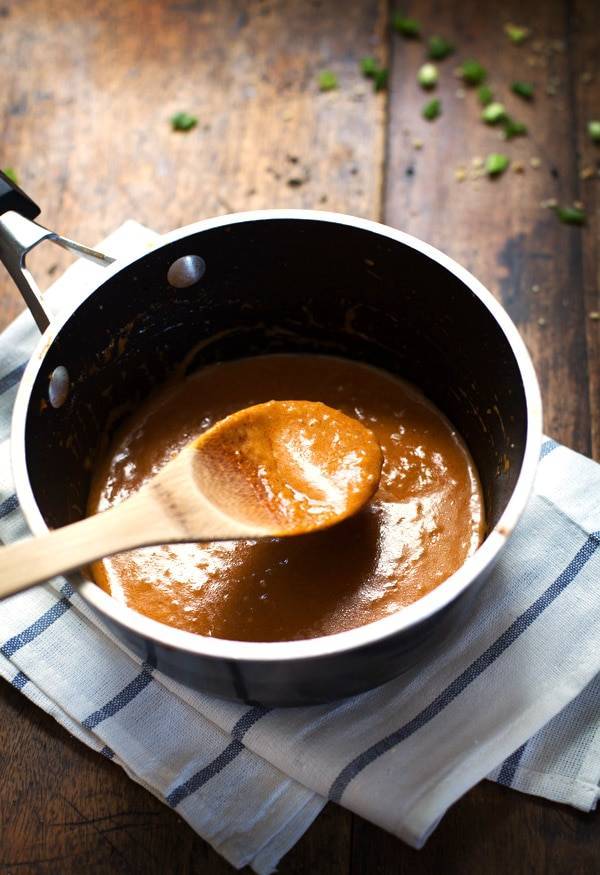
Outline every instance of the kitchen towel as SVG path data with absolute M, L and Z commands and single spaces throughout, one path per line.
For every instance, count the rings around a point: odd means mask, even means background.
M 490 580 L 480 593 L 467 628 L 457 630 L 442 651 L 401 678 L 349 700 L 310 708 L 276 709 L 225 702 L 185 688 L 140 661 L 106 631 L 66 580 L 58 579 L 0 603 L 0 674 L 89 746 L 109 758 L 178 813 L 236 868 L 249 863 L 258 874 L 270 873 L 331 798 L 420 848 L 450 805 L 483 777 L 588 811 L 597 805 L 600 763 L 600 466 L 548 439 L 543 444 L 534 496 Z M 9 453 L 10 414 L 18 382 L 38 335 L 29 314 L 22 314 L 0 337 L 0 538 L 6 543 L 27 535 L 11 481 Z M 53 313 L 78 301 L 102 276 L 102 268 L 80 261 L 68 269 L 45 296 Z M 128 221 L 100 246 L 114 256 L 143 251 L 156 243 L 157 235 Z

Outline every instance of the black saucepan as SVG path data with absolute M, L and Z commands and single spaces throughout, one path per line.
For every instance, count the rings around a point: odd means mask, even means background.
M 282 351 L 331 353 L 370 363 L 415 382 L 446 414 L 466 439 L 483 482 L 489 532 L 483 544 L 459 571 L 420 601 L 381 621 L 331 636 L 296 642 L 254 643 L 217 640 L 170 628 L 124 607 L 79 573 L 71 581 L 108 627 L 139 655 L 184 684 L 226 697 L 269 704 L 304 704 L 340 698 L 381 683 L 403 672 L 468 617 L 470 604 L 503 549 L 526 504 L 533 482 L 541 439 L 541 404 L 537 381 L 528 353 L 513 323 L 491 294 L 467 271 L 428 244 L 383 225 L 339 214 L 290 210 L 256 211 L 206 220 L 171 233 L 143 256 L 117 262 L 46 230 L 32 221 L 40 210 L 4 176 L 0 180 L 0 257 L 23 293 L 43 334 L 20 383 L 11 430 L 13 465 L 18 501 L 34 534 L 78 520 L 84 513 L 93 459 L 105 431 L 118 425 L 119 411 L 129 410 L 187 357 L 188 372 L 217 361 Z M 31 277 L 24 268 L 25 255 L 39 240 L 48 238 L 106 266 L 103 282 L 51 322 Z

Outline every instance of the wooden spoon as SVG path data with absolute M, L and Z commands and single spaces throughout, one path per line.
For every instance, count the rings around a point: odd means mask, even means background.
M 376 493 L 382 465 L 382 452 L 372 432 L 357 421 L 321 403 L 298 401 L 274 401 L 244 409 L 217 423 L 189 445 L 136 492 L 119 505 L 68 526 L 0 549 L 0 598 L 115 553 L 153 544 L 288 536 L 302 534 L 331 526 L 357 512 Z

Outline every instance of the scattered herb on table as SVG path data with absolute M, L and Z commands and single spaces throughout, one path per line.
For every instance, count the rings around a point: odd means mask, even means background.
M 365 77 L 372 78 L 376 73 L 379 68 L 379 64 L 375 58 L 371 56 L 364 56 L 360 61 L 360 67 L 361 71 Z
M 373 77 L 374 89 L 377 92 L 384 90 L 386 88 L 388 80 L 388 68 L 379 68 Z
M 508 168 L 510 161 L 506 155 L 499 153 L 492 153 L 487 156 L 485 163 L 485 170 L 488 175 L 492 177 L 499 176 Z
M 528 28 L 515 25 L 511 23 L 507 23 L 504 28 L 506 34 L 511 42 L 516 45 L 522 44 L 530 35 L 530 31 Z
M 338 86 L 338 80 L 336 74 L 330 70 L 324 70 L 319 74 L 318 79 L 319 91 L 324 92 L 335 90 Z
M 443 60 L 454 52 L 454 45 L 442 37 L 438 36 L 431 36 L 428 42 L 428 57 L 433 60 Z
M 438 81 L 438 71 L 435 65 L 431 63 L 424 63 L 419 70 L 417 76 L 417 80 L 423 89 L 430 89 L 435 87 Z
M 526 100 L 531 100 L 534 95 L 534 85 L 528 82 L 522 81 L 516 81 L 512 83 L 511 88 L 512 92 L 518 96 Z
M 593 142 L 600 142 L 600 120 L 592 120 L 588 122 L 588 132 Z
M 377 92 L 382 90 L 386 87 L 388 79 L 388 69 L 381 67 L 375 58 L 368 56 L 361 59 L 360 64 L 361 71 L 365 77 L 373 80 L 374 90 Z
M 573 206 L 557 206 L 555 210 L 560 221 L 566 224 L 577 225 L 581 225 L 585 224 L 586 216 L 585 212 L 583 209 Z
M 509 116 L 505 116 L 502 122 L 503 126 L 505 139 L 509 140 L 518 136 L 523 136 L 527 134 L 528 130 L 525 124 L 514 119 Z
M 434 120 L 441 115 L 441 101 L 437 98 L 430 101 L 424 106 L 422 110 L 422 114 L 423 118 L 429 121 L 433 121 Z
M 497 124 L 506 118 L 506 111 L 504 105 L 499 102 L 492 102 L 484 108 L 481 117 L 486 124 L 493 125 Z
M 392 17 L 392 28 L 406 38 L 419 38 L 421 31 L 421 25 L 417 20 L 407 17 L 399 12 L 395 12 Z
M 13 183 L 18 184 L 18 178 L 15 170 L 11 167 L 2 168 L 2 171 Z
M 177 113 L 171 117 L 171 123 L 173 131 L 187 132 L 194 128 L 198 123 L 198 118 L 184 111 Z
M 487 85 L 482 85 L 478 90 L 478 98 L 481 105 L 487 106 L 493 102 L 493 94 L 491 88 Z
M 482 84 L 486 78 L 487 73 L 484 67 L 476 61 L 472 60 L 468 60 L 463 63 L 459 69 L 459 74 L 460 76 L 466 84 L 474 86 Z

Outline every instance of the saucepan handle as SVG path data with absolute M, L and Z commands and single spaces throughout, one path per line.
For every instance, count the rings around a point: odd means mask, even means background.
M 33 220 L 40 214 L 41 210 L 12 179 L 0 171 L 0 215 L 10 211 L 15 211 L 29 220 Z
M 47 239 L 97 264 L 106 266 L 113 263 L 114 259 L 76 242 L 63 237 L 41 226 L 33 221 L 40 213 L 38 206 L 21 190 L 19 186 L 4 173 L 0 172 L 0 260 L 4 265 L 19 289 L 39 328 L 42 332 L 48 327 L 50 319 L 42 302 L 41 293 L 26 265 L 26 254 L 43 240 Z

